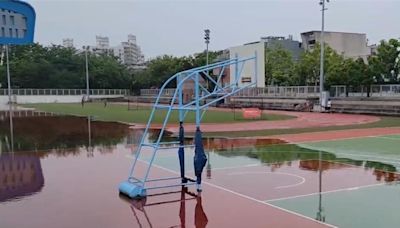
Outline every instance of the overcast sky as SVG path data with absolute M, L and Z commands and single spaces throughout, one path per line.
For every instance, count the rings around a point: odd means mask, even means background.
M 321 16 L 319 0 L 260 0 L 256 1 L 246 0 L 241 1 L 215 0 L 80 0 L 28 0 L 35 8 L 37 15 L 37 20 L 35 38 L 36 42 L 47 44 L 61 44 L 63 38 L 73 38 L 76 47 L 88 44 L 95 45 L 95 35 L 109 36 L 112 47 L 125 39 L 129 33 L 136 35 L 138 43 L 141 47 L 146 58 L 164 54 L 181 55 L 192 54 L 204 50 L 203 30 L 208 27 L 211 31 L 211 40 L 210 49 L 218 50 L 241 44 L 258 40 L 262 36 L 287 36 L 291 33 L 295 39 L 300 39 L 300 32 L 312 30 L 321 30 Z M 366 33 L 370 43 L 375 43 L 382 39 L 395 38 L 400 38 L 400 0 L 333 0 L 327 5 L 326 18 L 326 29 L 332 31 L 338 31 Z

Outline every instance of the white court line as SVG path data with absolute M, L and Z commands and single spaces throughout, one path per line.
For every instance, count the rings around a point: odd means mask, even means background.
M 311 196 L 322 194 L 322 195 L 325 194 L 341 192 L 346 191 L 352 191 L 367 188 L 381 186 L 389 184 L 387 183 L 381 183 L 377 184 L 374 184 L 361 186 L 345 188 L 328 191 L 320 192 L 316 192 L 307 194 L 292 196 L 279 198 L 267 200 L 263 201 L 265 202 L 272 202 L 299 198 Z
M 295 177 L 301 180 L 300 182 L 294 184 L 281 186 L 275 187 L 275 189 L 280 189 L 293 187 L 301 185 L 305 183 L 306 181 L 306 179 L 304 177 L 297 175 L 289 173 L 279 172 L 254 172 L 248 171 L 250 172 L 243 171 L 245 172 L 237 172 L 226 174 L 229 175 L 238 175 L 255 174 L 272 174 L 283 175 Z
M 293 211 L 288 210 L 260 200 L 258 200 L 252 197 L 236 192 L 220 186 L 210 183 L 206 181 L 201 182 L 210 186 L 230 193 L 243 198 L 251 200 L 258 203 L 266 205 L 271 207 L 285 212 L 291 214 L 295 215 L 313 222 L 327 226 L 333 228 L 337 228 L 339 227 L 326 223 L 322 222 L 306 216 Z M 173 170 L 171 170 L 167 168 L 159 166 L 159 165 L 154 164 L 151 166 L 153 166 L 162 170 L 179 175 L 181 175 L 179 173 Z M 149 164 L 148 162 L 137 159 L 140 161 L 144 163 Z M 131 159 L 129 156 L 131 155 L 127 155 L 127 158 Z

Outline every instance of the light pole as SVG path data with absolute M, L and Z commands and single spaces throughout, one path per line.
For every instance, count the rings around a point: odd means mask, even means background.
M 398 68 L 397 74 L 399 75 L 396 75 L 396 79 L 399 80 L 400 78 L 400 47 L 397 47 L 398 56 L 397 57 L 395 60 L 394 69 Z M 399 40 L 400 42 L 400 37 Z
M 83 47 L 85 51 L 85 60 L 86 76 L 86 100 L 89 100 L 90 93 L 89 84 L 89 75 L 88 58 L 88 52 L 89 46 L 83 46 Z
M 208 48 L 210 41 L 210 31 L 209 29 L 205 29 L 204 31 L 205 33 L 204 37 L 206 46 L 206 65 L 208 65 L 209 61 L 209 57 Z
M 324 38 L 325 20 L 325 12 L 327 9 L 325 6 L 326 2 L 329 2 L 329 0 L 320 0 L 320 4 L 322 8 L 322 21 L 321 36 L 320 49 L 321 47 L 320 60 L 320 106 L 322 106 L 323 100 L 324 82 Z

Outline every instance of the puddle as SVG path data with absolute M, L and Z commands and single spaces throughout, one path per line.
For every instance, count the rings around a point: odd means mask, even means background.
M 123 124 L 93 121 L 89 118 L 57 116 L 38 116 L 34 117 L 14 117 L 11 129 L 8 117 L 0 119 L 0 227 L 133 227 L 138 227 L 138 221 L 144 227 L 148 227 L 143 208 L 149 206 L 146 212 L 153 227 L 172 227 L 185 225 L 191 227 L 196 224 L 200 227 L 220 227 L 227 224 L 221 211 L 225 204 L 231 207 L 243 223 L 258 225 L 251 216 L 246 211 L 255 206 L 243 202 L 239 207 L 236 202 L 243 200 L 209 187 L 204 192 L 201 198 L 178 189 L 171 195 L 148 198 L 147 202 L 127 202 L 119 198 L 117 188 L 118 184 L 127 177 L 131 162 L 132 150 L 141 138 L 144 130 L 133 130 Z M 270 172 L 281 172 L 286 169 L 298 172 L 305 172 L 313 178 L 322 170 L 326 173 L 349 169 L 349 164 L 368 171 L 365 175 L 378 181 L 387 182 L 399 180 L 399 175 L 393 174 L 397 169 L 389 164 L 340 158 L 334 154 L 301 148 L 295 145 L 290 145 L 278 140 L 207 138 L 204 143 L 208 158 L 208 163 L 204 172 L 205 180 L 219 184 L 218 177 L 230 184 L 233 179 L 223 175 L 226 170 L 238 167 L 251 167 L 256 172 L 266 169 Z M 173 171 L 179 169 L 173 164 L 177 162 L 176 149 L 168 149 L 155 163 Z M 193 154 L 192 150 L 186 150 L 188 165 L 192 164 Z M 145 140 L 152 141 L 157 135 L 158 131 L 151 131 Z M 155 169 L 152 175 L 159 176 L 172 174 Z M 226 203 L 221 205 L 217 199 L 225 199 Z M 318 163 L 318 159 L 335 162 Z M 251 179 L 241 176 L 245 180 L 251 184 Z M 282 186 L 290 186 L 290 183 L 282 183 Z M 260 222 L 264 215 L 260 214 Z

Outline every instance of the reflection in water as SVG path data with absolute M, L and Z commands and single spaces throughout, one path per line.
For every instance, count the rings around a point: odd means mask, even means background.
M 319 192 L 318 209 L 316 217 L 316 220 L 320 221 L 325 222 L 326 217 L 324 213 L 324 210 L 322 204 L 322 175 L 323 169 L 322 162 L 323 164 L 322 157 L 322 153 L 321 151 L 317 154 L 319 154 L 318 164 L 319 176 L 319 182 L 318 180 L 319 186 Z
M 335 154 L 327 152 L 313 150 L 304 148 L 291 144 L 278 144 L 263 146 L 256 146 L 249 148 L 236 148 L 220 150 L 215 150 L 215 152 L 222 156 L 229 157 L 234 157 L 245 156 L 251 158 L 257 159 L 267 166 L 271 167 L 271 171 L 275 171 L 285 165 L 290 166 L 293 161 L 300 161 L 300 169 L 316 171 L 323 170 L 321 171 L 332 169 L 341 169 L 346 168 L 352 165 L 365 168 L 365 170 L 372 170 L 378 181 L 392 182 L 400 180 L 400 174 L 396 173 L 397 171 L 396 167 L 391 164 L 375 161 L 369 161 L 344 158 L 339 157 Z M 319 162 L 321 159 L 321 165 Z
M 88 144 L 87 153 L 87 157 L 91 157 L 95 156 L 93 154 L 93 150 L 91 140 L 92 136 L 91 135 L 91 118 L 89 115 L 87 118 L 88 136 Z
M 39 157 L 34 155 L 14 154 L 16 155 L 8 154 L 2 154 L 0 157 L 0 202 L 2 202 L 25 196 L 30 195 L 40 191 L 44 185 L 44 179 L 42 171 L 41 164 Z
M 71 153 L 80 153 L 79 148 L 86 147 L 92 151 L 94 146 L 99 146 L 105 148 L 113 146 L 123 142 L 125 138 L 129 133 L 128 127 L 122 124 L 106 122 L 94 122 L 89 118 L 68 117 L 64 116 L 30 117 L 22 117 L 10 118 L 7 116 L 0 120 L 0 152 L 11 152 L 10 135 L 13 135 L 14 143 L 14 151 L 40 151 L 49 150 L 62 156 Z
M 206 175 L 207 179 L 211 179 L 212 175 L 212 169 L 210 157 L 211 157 L 210 154 L 210 150 L 207 150 L 207 162 L 206 171 Z
M 203 208 L 201 195 L 189 191 L 187 187 L 182 187 L 180 191 L 178 191 L 148 195 L 147 197 L 139 199 L 130 199 L 123 195 L 119 195 L 121 199 L 130 203 L 130 207 L 134 216 L 135 220 L 140 228 L 145 227 L 154 227 L 151 219 L 147 211 L 149 209 L 152 207 L 157 207 L 164 206 L 170 204 L 175 204 L 179 203 L 179 219 L 180 223 L 169 227 L 183 227 L 181 228 L 190 227 L 203 228 L 207 227 L 208 221 L 207 216 Z M 194 213 L 194 224 L 187 224 L 186 219 L 187 214 L 186 205 L 190 201 L 195 201 L 196 203 Z M 178 198 L 172 198 L 169 200 L 158 200 L 157 202 L 157 197 L 163 196 L 164 198 L 173 196 L 179 193 L 180 197 Z M 140 212 L 143 216 L 139 216 Z M 155 200 L 151 199 L 155 198 Z

